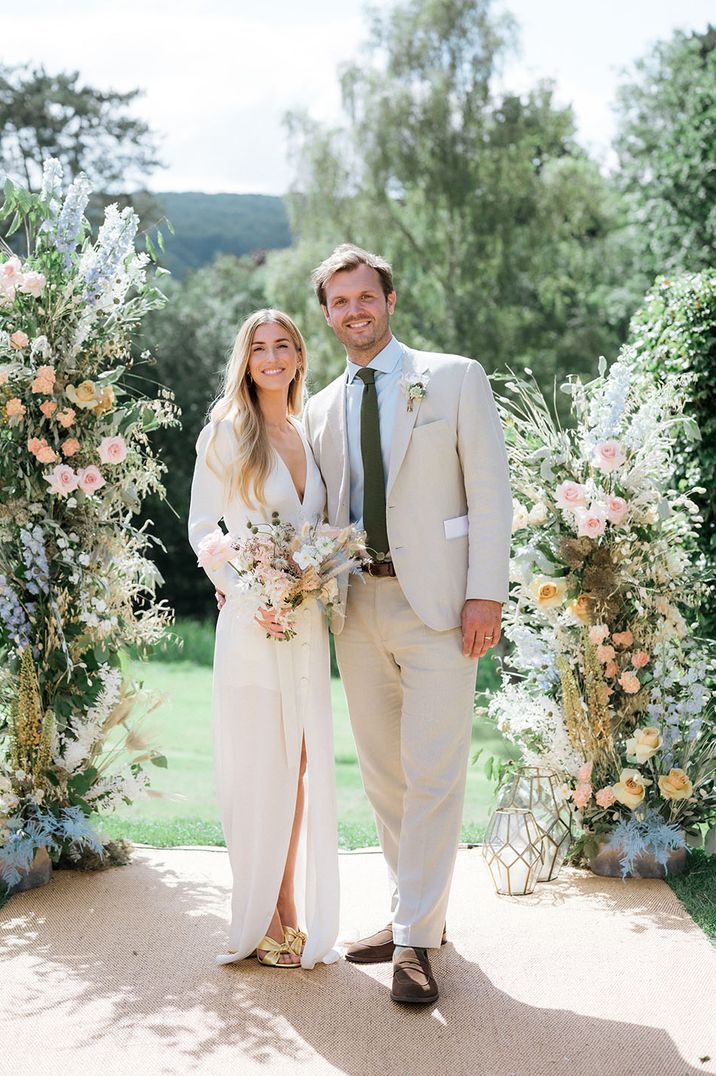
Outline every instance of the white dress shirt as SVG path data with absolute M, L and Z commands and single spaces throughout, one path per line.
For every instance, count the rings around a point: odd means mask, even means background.
M 385 482 L 388 478 L 391 448 L 392 434 L 399 391 L 404 353 L 402 345 L 392 336 L 389 342 L 366 366 L 375 371 L 375 385 L 379 412 L 381 447 Z M 346 415 L 346 424 L 350 470 L 350 520 L 362 529 L 364 481 L 361 447 L 360 413 L 364 384 L 356 375 L 363 367 L 348 360 L 347 364 Z

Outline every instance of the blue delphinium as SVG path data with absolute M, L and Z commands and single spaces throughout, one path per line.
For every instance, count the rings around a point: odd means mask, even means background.
M 86 175 L 81 172 L 72 183 L 68 191 L 58 217 L 52 229 L 52 236 L 55 247 L 60 253 L 64 254 L 67 267 L 71 264 L 70 256 L 77 244 L 81 230 L 84 211 L 88 203 L 92 188 Z
M 50 573 L 46 553 L 42 528 L 36 524 L 32 529 L 26 528 L 20 528 L 20 540 L 22 547 L 22 557 L 25 567 L 25 583 L 28 593 L 36 597 L 48 590 Z
M 86 253 L 82 260 L 81 272 L 87 284 L 87 298 L 90 303 L 96 302 L 106 287 L 112 284 L 116 278 L 124 260 L 134 248 L 134 240 L 140 219 L 131 207 L 125 207 L 120 214 L 116 205 L 112 204 L 106 208 L 104 223 L 99 230 L 96 248 Z
M 26 613 L 13 590 L 6 576 L 0 573 L 0 620 L 4 626 L 8 636 L 19 650 L 23 649 L 28 643 L 30 639 L 30 625 Z

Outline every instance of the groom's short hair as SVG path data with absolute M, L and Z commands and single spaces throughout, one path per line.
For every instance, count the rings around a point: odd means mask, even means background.
M 312 281 L 317 298 L 322 306 L 326 305 L 325 287 L 335 272 L 350 271 L 364 264 L 375 270 L 379 274 L 383 291 L 386 298 L 394 289 L 392 268 L 388 261 L 378 255 L 369 252 L 353 244 L 346 243 L 338 246 L 312 273 Z

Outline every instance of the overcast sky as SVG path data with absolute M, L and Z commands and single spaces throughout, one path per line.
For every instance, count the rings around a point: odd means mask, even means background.
M 146 92 L 136 108 L 160 136 L 160 155 L 168 166 L 155 174 L 149 185 L 156 190 L 192 190 L 282 194 L 292 181 L 281 118 L 289 108 L 306 108 L 315 119 L 334 120 L 341 115 L 335 68 L 347 59 L 360 59 L 367 25 L 365 0 L 274 0 L 265 4 L 240 0 L 170 0 L 36 0 L 27 5 L 3 3 L 0 18 L 0 64 L 43 63 L 49 71 L 75 70 L 96 87 L 128 90 L 139 86 Z M 559 102 L 574 104 L 582 142 L 607 161 L 613 128 L 612 105 L 620 71 L 644 53 L 655 40 L 669 37 L 674 29 L 702 30 L 716 18 L 714 0 L 602 0 L 598 3 L 575 0 L 505 0 L 503 5 L 516 16 L 521 28 L 520 52 L 505 71 L 504 86 L 520 92 L 545 76 L 556 81 Z

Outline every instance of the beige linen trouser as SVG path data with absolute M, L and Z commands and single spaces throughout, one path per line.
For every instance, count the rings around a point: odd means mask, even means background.
M 375 813 L 380 842 L 389 870 L 392 893 L 391 909 L 395 944 L 434 947 L 440 946 L 460 832 L 471 732 L 476 662 L 463 656 L 461 629 L 438 632 L 426 626 L 413 611 L 395 577 L 374 578 L 366 574 L 352 579 L 347 601 L 345 626 L 335 640 L 337 657 L 346 694 L 364 787 Z

